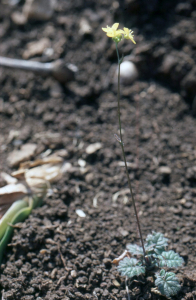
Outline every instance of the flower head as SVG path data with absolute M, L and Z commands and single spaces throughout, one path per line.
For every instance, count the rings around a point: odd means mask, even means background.
M 118 29 L 119 23 L 114 23 L 112 26 L 112 27 L 107 26 L 107 28 L 102 28 L 103 31 L 106 32 L 106 35 L 114 40 L 114 42 L 119 43 L 123 38 L 128 39 L 130 39 L 135 45 L 136 43 L 134 39 L 133 31 L 129 29 L 124 27 L 124 30 Z
M 119 29 L 117 31 L 117 29 L 119 25 L 119 23 L 114 23 L 112 26 L 112 27 L 107 26 L 107 28 L 102 28 L 103 31 L 107 33 L 106 34 L 107 36 L 112 38 L 115 42 L 120 42 L 118 41 L 122 40 L 122 34 L 124 34 L 124 31 Z
M 136 43 L 134 39 L 133 31 L 132 31 L 129 29 L 124 27 L 124 31 L 123 32 L 125 40 L 126 39 L 130 39 L 135 45 Z

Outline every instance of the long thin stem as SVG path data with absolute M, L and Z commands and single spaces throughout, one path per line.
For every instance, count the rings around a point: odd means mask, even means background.
M 140 236 L 140 238 L 143 250 L 145 261 L 146 259 L 145 257 L 146 255 L 143 238 L 140 225 L 139 217 L 137 211 L 134 197 L 132 189 L 132 187 L 129 175 L 126 158 L 125 154 L 123 141 L 122 134 L 121 120 L 120 105 L 120 64 L 121 64 L 119 56 L 118 48 L 118 44 L 116 43 L 115 42 L 118 61 L 118 97 L 117 95 L 118 103 L 118 116 L 120 135 L 120 140 L 119 142 L 121 146 L 123 157 L 125 165 L 126 174 L 130 191 L 134 209 L 135 214 L 138 228 Z

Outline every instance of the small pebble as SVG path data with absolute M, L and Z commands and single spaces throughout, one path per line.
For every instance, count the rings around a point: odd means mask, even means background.
M 172 170 L 171 169 L 170 167 L 166 166 L 161 166 L 158 170 L 159 173 L 165 175 L 170 175 Z
M 76 212 L 76 213 L 78 216 L 83 218 L 87 216 L 86 215 L 81 209 L 77 209 Z
M 79 159 L 78 161 L 78 165 L 83 168 L 84 167 L 86 166 L 86 161 L 82 159 Z
M 179 203 L 180 201 L 180 204 L 185 204 L 186 203 L 186 199 L 185 198 L 181 198 L 183 199 L 180 199 Z
M 72 270 L 71 273 L 72 278 L 76 278 L 77 276 L 77 272 L 74 270 Z
M 92 154 L 98 150 L 102 148 L 102 144 L 100 143 L 96 143 L 89 145 L 86 149 L 86 153 L 88 154 Z
M 82 18 L 79 25 L 80 26 L 79 30 L 79 34 L 81 35 L 90 34 L 92 33 L 92 28 L 86 19 Z
M 116 287 L 120 287 L 120 283 L 115 279 L 112 281 L 113 283 Z
M 120 80 L 122 84 L 127 85 L 131 84 L 138 76 L 138 72 L 136 67 L 134 63 L 129 61 L 124 61 L 121 63 L 120 70 Z M 117 80 L 118 74 L 118 67 L 115 73 L 115 81 Z

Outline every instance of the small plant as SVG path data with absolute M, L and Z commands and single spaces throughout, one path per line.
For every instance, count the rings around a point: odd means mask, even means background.
M 172 272 L 167 272 L 162 268 L 159 272 L 158 270 L 163 267 L 173 268 L 177 268 L 183 264 L 183 258 L 176 253 L 172 250 L 168 251 L 165 251 L 168 239 L 161 233 L 153 232 L 147 236 L 145 246 L 146 255 L 144 258 L 142 248 L 135 244 L 131 244 L 127 246 L 127 250 L 121 258 L 114 260 L 114 263 L 118 264 L 118 269 L 120 273 L 128 278 L 132 278 L 135 276 L 151 273 L 155 273 L 156 280 L 155 281 L 155 285 L 163 296 L 169 297 L 177 294 L 180 289 L 180 285 L 177 276 Z M 136 258 L 132 258 L 131 255 L 138 257 Z
M 112 27 L 102 28 L 108 37 L 112 39 L 115 43 L 118 61 L 118 93 L 117 97 L 118 107 L 117 112 L 120 136 L 113 134 L 121 147 L 127 179 L 135 214 L 142 247 L 135 245 L 128 245 L 126 251 L 118 258 L 112 262 L 118 265 L 118 269 L 126 278 L 132 278 L 135 276 L 146 275 L 150 272 L 153 272 L 156 278 L 155 285 L 158 289 L 159 293 L 167 297 L 169 297 L 177 294 L 180 289 L 180 285 L 177 276 L 172 272 L 166 272 L 164 269 L 158 270 L 163 267 L 172 268 L 177 268 L 183 264 L 183 259 L 178 254 L 171 250 L 165 252 L 168 239 L 164 237 L 164 234 L 153 232 L 147 236 L 146 243 L 144 244 L 139 218 L 136 207 L 131 181 L 129 175 L 125 153 L 122 132 L 120 105 L 120 66 L 124 58 L 120 59 L 118 49 L 118 43 L 124 39 L 131 40 L 135 45 L 135 42 L 132 30 L 124 27 L 124 30 L 118 29 L 119 23 L 114 23 Z M 131 257 L 131 255 L 135 256 L 138 258 Z M 128 295 L 128 299 L 130 299 L 129 294 Z

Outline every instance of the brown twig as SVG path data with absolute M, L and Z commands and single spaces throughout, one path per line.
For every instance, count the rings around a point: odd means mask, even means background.
M 64 266 L 65 270 L 69 272 L 70 271 L 67 267 L 66 262 L 64 258 L 60 249 L 60 243 L 59 242 L 57 243 L 58 251 L 59 253 Z

